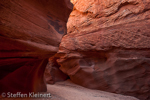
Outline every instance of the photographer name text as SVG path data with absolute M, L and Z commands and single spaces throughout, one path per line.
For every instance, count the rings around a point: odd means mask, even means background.
M 12 98 L 51 98 L 51 94 L 49 93 L 40 93 L 38 92 L 39 93 L 29 92 L 28 94 L 26 93 L 16 92 L 18 93 L 13 93 L 9 92 L 5 93 L 4 92 L 0 95 L 3 97 Z

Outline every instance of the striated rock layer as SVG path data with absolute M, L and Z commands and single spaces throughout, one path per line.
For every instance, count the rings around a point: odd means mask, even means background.
M 68 28 L 68 34 L 64 36 L 61 42 L 57 56 L 58 57 L 57 62 L 61 65 L 59 69 L 69 76 L 73 82 L 88 88 L 97 89 L 117 93 L 134 96 L 142 100 L 150 100 L 150 1 L 148 0 L 71 0 L 74 4 L 74 9 L 71 14 L 69 18 L 67 26 Z
M 0 93 L 3 92 L 39 92 L 46 91 L 46 86 L 44 82 L 43 75 L 46 66 L 48 61 L 48 58 L 52 56 L 58 51 L 58 47 L 60 42 L 63 35 L 66 34 L 66 23 L 70 13 L 72 10 L 72 5 L 69 0 L 13 0 L 1 0 L 0 3 Z

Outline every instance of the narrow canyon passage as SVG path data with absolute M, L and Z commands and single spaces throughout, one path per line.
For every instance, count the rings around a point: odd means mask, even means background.
M 52 100 L 86 100 L 90 99 L 95 100 L 139 100 L 150 100 L 150 25 L 150 0 L 71 0 L 72 4 L 71 5 L 70 0 L 1 0 L 0 3 L 0 94 L 10 92 L 14 93 L 19 92 L 25 93 L 32 92 L 48 92 L 52 94 Z M 107 98 L 102 97 L 104 93 Z

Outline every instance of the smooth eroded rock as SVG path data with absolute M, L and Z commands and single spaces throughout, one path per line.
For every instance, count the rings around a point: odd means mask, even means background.
M 3 92 L 39 92 L 46 91 L 46 86 L 43 78 L 44 76 L 43 74 L 48 61 L 48 58 L 52 56 L 58 51 L 58 47 L 60 43 L 61 39 L 64 34 L 66 34 L 66 23 L 73 6 L 72 5 L 69 0 L 56 0 L 58 1 L 52 0 L 1 0 L 0 3 L 0 93 Z

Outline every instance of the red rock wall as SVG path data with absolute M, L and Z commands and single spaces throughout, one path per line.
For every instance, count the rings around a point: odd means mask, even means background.
M 44 77 L 46 81 L 46 83 L 51 84 L 55 84 L 55 82 L 58 82 L 67 80 L 69 78 L 68 75 L 67 75 L 64 73 L 59 69 L 60 66 L 57 62 L 57 60 L 58 58 L 54 56 L 50 58 L 45 70 L 44 75 Z
M 66 23 L 70 13 L 72 10 L 72 5 L 69 0 L 13 0 L 1 0 L 0 3 L 0 93 L 3 92 L 32 92 L 30 91 L 37 92 L 46 91 L 46 86 L 44 82 L 43 75 L 46 66 L 48 61 L 48 58 L 52 56 L 58 51 L 58 47 L 60 42 L 63 35 L 66 34 Z
M 107 91 L 117 93 L 134 96 L 142 100 L 150 100 L 150 1 L 148 0 L 71 0 L 74 4 L 74 9 L 71 14 L 67 23 L 68 31 L 67 35 L 64 36 L 61 42 L 57 56 L 60 57 L 57 61 L 61 66 L 60 69 L 65 73 L 70 76 L 70 79 L 74 82 L 85 87 Z

